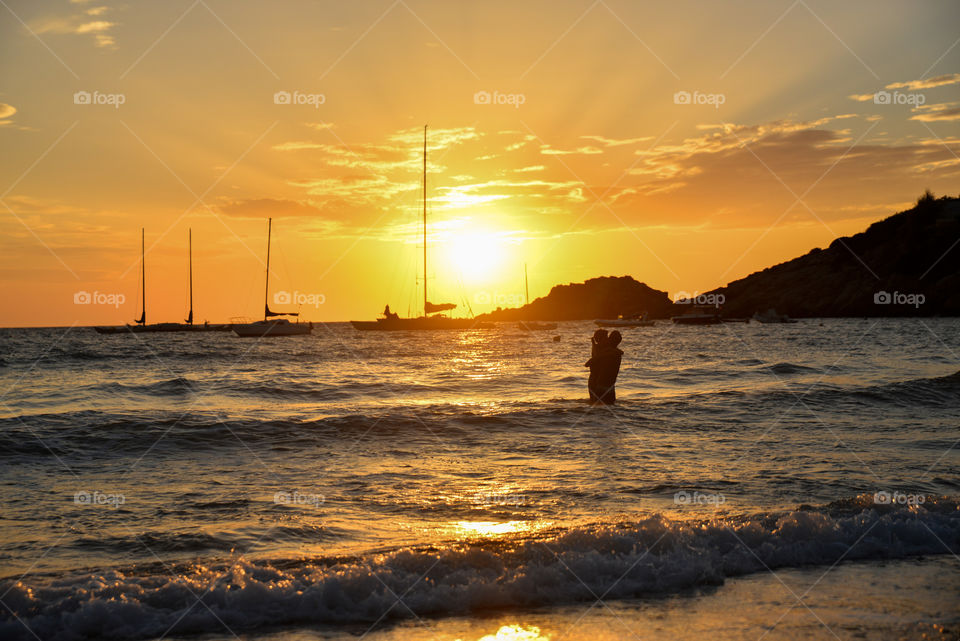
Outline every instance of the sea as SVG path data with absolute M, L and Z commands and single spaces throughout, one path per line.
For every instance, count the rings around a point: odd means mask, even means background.
M 804 319 L 795 324 L 658 325 L 625 330 L 616 406 L 591 406 L 586 389 L 592 322 L 565 322 L 550 331 L 523 331 L 511 323 L 488 330 L 444 332 L 358 332 L 346 323 L 316 324 L 311 336 L 241 339 L 228 332 L 102 335 L 83 328 L 0 329 L 0 640 L 458 639 L 464 641 L 639 639 L 955 639 L 960 631 L 960 318 Z

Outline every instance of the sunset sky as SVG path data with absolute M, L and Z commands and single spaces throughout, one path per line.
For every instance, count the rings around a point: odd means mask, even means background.
M 0 7 L 0 322 L 2 326 L 120 324 L 137 317 L 140 228 L 146 227 L 148 321 L 181 321 L 187 312 L 187 229 L 193 229 L 196 318 L 216 322 L 261 314 L 267 218 L 274 217 L 272 290 L 310 297 L 301 310 L 307 320 L 373 319 L 387 303 L 403 315 L 421 311 L 420 181 L 423 125 L 429 125 L 430 300 L 470 304 L 474 313 L 523 302 L 523 265 L 529 266 L 531 297 L 545 295 L 554 284 L 625 273 L 667 292 L 702 292 L 855 232 L 911 204 L 927 187 L 939 195 L 960 193 L 960 5 L 954 0 L 922 2 L 741 1 L 737 2 L 426 2 L 418 0 L 329 2 L 3 0 Z M 76 292 L 123 295 L 123 304 L 74 304 Z

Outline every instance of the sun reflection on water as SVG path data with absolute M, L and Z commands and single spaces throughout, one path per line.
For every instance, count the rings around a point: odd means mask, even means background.
M 488 521 L 458 521 L 454 523 L 454 528 L 457 534 L 461 536 L 472 537 L 483 537 L 503 535 L 531 531 L 535 529 L 531 523 L 526 521 L 508 521 L 504 522 Z
M 486 635 L 477 640 L 479 641 L 549 641 L 550 636 L 542 633 L 539 627 L 533 626 L 510 625 L 508 626 L 503 626 L 494 634 Z

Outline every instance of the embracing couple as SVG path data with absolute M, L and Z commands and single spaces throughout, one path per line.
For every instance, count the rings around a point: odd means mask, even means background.
M 598 329 L 593 335 L 591 342 L 591 358 L 586 362 L 585 366 L 590 368 L 588 386 L 591 404 L 612 404 L 616 403 L 615 385 L 619 372 L 623 351 L 617 348 L 622 339 L 620 332 L 616 330 L 608 334 L 605 329 Z

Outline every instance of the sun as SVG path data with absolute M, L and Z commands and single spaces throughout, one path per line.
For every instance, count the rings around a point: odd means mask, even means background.
M 502 265 L 505 253 L 504 241 L 496 234 L 491 232 L 465 229 L 458 231 L 448 244 L 448 259 L 459 275 L 464 281 L 473 282 L 488 280 L 495 276 Z

